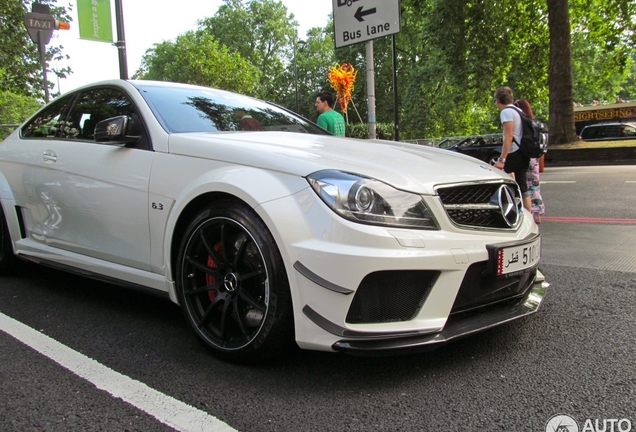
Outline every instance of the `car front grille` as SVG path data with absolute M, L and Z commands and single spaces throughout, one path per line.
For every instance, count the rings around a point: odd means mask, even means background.
M 451 316 L 487 307 L 499 302 L 514 301 L 523 298 L 532 285 L 536 270 L 532 268 L 522 274 L 506 278 L 497 278 L 491 270 L 491 265 L 487 262 L 480 262 L 474 264 L 469 267 L 465 275 L 451 311 Z
M 438 195 L 447 214 L 453 223 L 461 227 L 493 229 L 514 229 L 518 226 L 522 212 L 522 203 L 519 187 L 513 182 L 499 182 L 495 182 L 442 186 L 437 188 Z M 506 202 L 506 197 L 511 197 L 511 203 Z
M 364 324 L 406 321 L 413 319 L 417 314 L 425 301 L 439 275 L 440 271 L 424 271 L 382 271 L 371 273 L 364 278 L 356 292 L 346 318 L 346 322 L 352 324 Z

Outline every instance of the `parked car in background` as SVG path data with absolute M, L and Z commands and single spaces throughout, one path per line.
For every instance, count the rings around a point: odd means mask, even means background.
M 539 270 L 541 235 L 530 214 L 522 208 L 519 186 L 506 174 L 469 157 L 432 147 L 378 140 L 336 138 L 310 121 L 271 103 L 216 89 L 166 82 L 111 80 L 76 89 L 43 107 L 0 144 L 0 272 L 13 271 L 16 257 L 160 294 L 179 304 L 194 333 L 219 357 L 236 362 L 255 362 L 286 353 L 294 343 L 306 349 L 371 355 L 419 350 L 454 340 L 537 312 L 549 285 Z M 248 114 L 262 130 L 243 131 L 240 122 Z
M 611 140 L 636 139 L 636 126 L 632 124 L 628 123 L 614 122 L 616 123 L 607 123 L 587 125 L 582 130 L 579 137 L 581 141 L 598 141 Z
M 493 166 L 500 156 L 502 151 L 503 139 L 501 134 L 495 134 L 493 135 L 488 135 L 470 136 L 455 142 L 449 141 L 442 141 L 438 147 L 464 154 L 488 163 Z
M 446 137 L 436 144 L 435 143 L 435 147 L 447 149 L 454 146 L 455 145 L 459 142 L 463 140 L 465 137 Z

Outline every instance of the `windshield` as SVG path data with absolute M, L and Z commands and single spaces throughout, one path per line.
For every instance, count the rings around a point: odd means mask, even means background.
M 320 134 L 330 134 L 323 129 L 303 118 L 278 106 L 256 99 L 229 92 L 201 87 L 187 86 L 169 86 L 134 83 L 169 133 L 251 131 L 281 131 Z

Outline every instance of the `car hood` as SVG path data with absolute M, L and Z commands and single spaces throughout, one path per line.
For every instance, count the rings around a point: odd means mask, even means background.
M 508 175 L 476 159 L 442 149 L 390 141 L 350 139 L 337 137 L 285 132 L 230 132 L 226 133 L 192 133 L 171 135 L 169 141 L 170 153 L 200 158 L 207 158 L 235 164 L 252 166 L 305 177 L 314 172 L 327 169 L 339 170 L 371 177 L 403 190 L 421 194 L 434 194 L 434 187 L 441 184 L 472 181 L 495 180 L 505 178 L 509 179 Z

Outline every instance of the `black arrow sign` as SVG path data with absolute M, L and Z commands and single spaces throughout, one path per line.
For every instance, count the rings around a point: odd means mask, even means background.
M 363 6 L 360 6 L 357 10 L 354 16 L 359 22 L 363 22 L 364 21 L 364 17 L 368 15 L 375 14 L 376 12 L 376 8 L 368 9 L 370 10 L 363 11 Z

